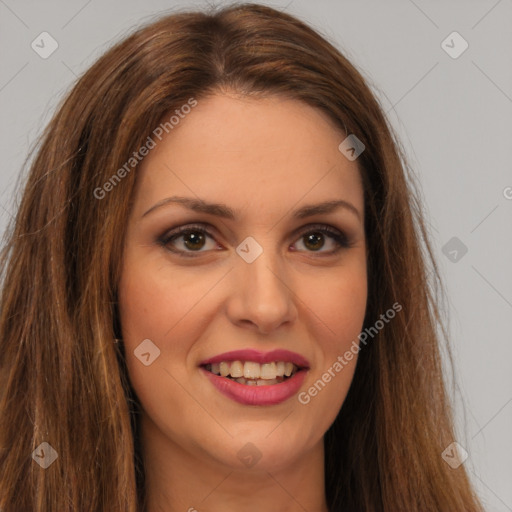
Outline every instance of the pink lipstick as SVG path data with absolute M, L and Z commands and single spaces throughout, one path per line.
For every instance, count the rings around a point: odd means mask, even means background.
M 275 405 L 285 401 L 295 395 L 302 385 L 309 368 L 309 362 L 302 355 L 286 350 L 279 349 L 268 352 L 249 349 L 228 352 L 206 359 L 200 363 L 201 370 L 215 387 L 224 395 L 239 403 L 246 405 Z

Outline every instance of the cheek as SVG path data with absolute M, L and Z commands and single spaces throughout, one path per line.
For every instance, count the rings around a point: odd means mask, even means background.
M 366 309 L 367 298 L 366 279 L 353 277 L 343 280 L 330 291 L 329 297 L 324 300 L 324 310 L 334 331 L 343 339 L 348 332 L 352 333 L 359 330 L 362 326 Z
M 164 424 L 169 424 L 161 405 L 165 403 L 172 410 L 177 410 L 184 405 L 177 399 L 184 394 L 179 384 L 183 381 L 187 370 L 185 364 L 188 351 L 198 335 L 195 329 L 201 329 L 200 322 L 194 323 L 194 302 L 197 302 L 197 296 L 206 286 L 193 279 L 187 283 L 180 283 L 179 276 L 167 275 L 159 266 L 139 265 L 127 260 L 119 287 L 120 319 L 128 373 L 132 385 L 146 413 Z
M 151 407 L 158 398 L 155 394 L 155 389 L 165 394 L 168 401 L 175 392 L 178 396 L 182 391 L 177 383 L 185 380 L 191 368 L 190 363 L 195 343 L 206 329 L 209 317 L 205 308 L 208 293 L 218 280 L 218 276 L 205 274 L 200 277 L 191 272 L 181 270 L 172 272 L 162 266 L 161 261 L 154 264 L 150 262 L 139 263 L 136 257 L 127 258 L 119 288 L 120 319 L 127 366 L 131 382 L 140 399 L 146 406 Z M 150 364 L 146 366 L 137 356 L 148 352 Z M 152 351 L 159 355 L 154 359 Z
M 318 294 L 308 302 L 308 308 L 318 316 L 321 321 L 315 323 L 315 327 L 310 333 L 316 344 L 319 364 L 311 374 L 302 392 L 298 397 L 299 403 L 322 424 L 322 429 L 326 430 L 334 420 L 344 401 L 352 381 L 357 361 L 359 348 L 359 335 L 363 326 L 367 302 L 367 284 L 366 265 L 352 266 L 351 271 L 340 273 L 337 279 L 324 284 L 324 293 Z
M 312 309 L 322 319 L 324 326 L 326 343 L 324 348 L 328 353 L 343 351 L 355 340 L 361 331 L 366 311 L 367 301 L 367 284 L 366 265 L 360 263 L 339 274 L 336 279 L 331 280 L 325 284 L 323 294 L 317 294 L 310 303 Z
M 154 339 L 155 343 L 162 343 L 166 340 L 172 340 L 182 327 L 194 314 L 193 309 L 200 298 L 205 296 L 211 285 L 208 279 L 196 279 L 192 274 L 185 276 L 180 273 L 171 274 L 158 269 L 151 269 L 147 265 L 138 267 L 126 265 L 120 285 L 120 311 L 123 333 L 126 343 L 132 345 L 147 338 Z

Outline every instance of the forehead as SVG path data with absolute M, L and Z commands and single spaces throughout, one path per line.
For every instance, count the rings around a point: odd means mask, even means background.
M 348 198 L 362 211 L 363 207 L 363 193 L 360 173 L 356 162 L 345 158 L 337 148 L 345 135 L 326 114 L 300 101 L 274 96 L 263 98 L 243 98 L 226 95 L 216 95 L 202 100 L 187 114 L 160 140 L 155 139 L 156 145 L 139 165 L 136 208 L 142 208 L 157 202 L 167 195 L 197 196 L 229 204 L 235 209 L 253 206 L 257 209 L 274 209 L 302 201 L 308 203 L 318 200 Z

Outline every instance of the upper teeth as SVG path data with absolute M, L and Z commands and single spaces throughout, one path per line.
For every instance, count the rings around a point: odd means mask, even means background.
M 293 373 L 298 369 L 293 363 L 283 361 L 260 364 L 256 362 L 248 361 L 233 361 L 229 362 L 214 363 L 210 365 L 212 373 L 225 377 L 229 375 L 234 378 L 239 378 L 243 377 L 247 379 L 266 379 L 270 380 L 285 376 L 289 377 Z

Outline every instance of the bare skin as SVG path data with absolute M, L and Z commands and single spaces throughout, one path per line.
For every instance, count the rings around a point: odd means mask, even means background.
M 274 97 L 253 100 L 220 93 L 203 100 L 153 149 L 140 166 L 135 200 L 129 220 L 120 286 L 120 315 L 130 378 L 143 408 L 141 438 L 147 474 L 148 512 L 222 511 L 239 510 L 254 512 L 264 510 L 326 512 L 323 437 L 343 404 L 355 371 L 356 355 L 317 393 L 306 393 L 356 340 L 363 324 L 367 295 L 367 278 L 363 188 L 357 164 L 346 159 L 337 148 L 345 136 L 323 113 L 298 101 Z M 299 391 L 310 400 L 298 400 L 299 392 L 277 405 L 243 405 L 220 393 L 200 367 L 202 361 L 231 350 L 254 349 L 265 352 L 279 348 L 297 353 L 309 360 L 309 369 Z M 170 195 L 226 204 L 236 212 L 235 220 L 195 211 L 173 202 L 146 212 Z M 302 206 L 338 199 L 352 205 L 298 219 L 292 213 Z M 146 367 L 133 352 L 146 338 L 160 350 L 160 355 Z M 248 237 L 252 237 L 264 251 L 249 264 L 235 250 Z M 161 239 L 177 227 L 201 224 L 211 235 L 196 232 Z M 318 227 L 328 226 L 345 237 L 349 246 L 340 245 L 330 234 L 318 232 Z M 251 465 L 241 456 L 243 447 L 256 462 Z

